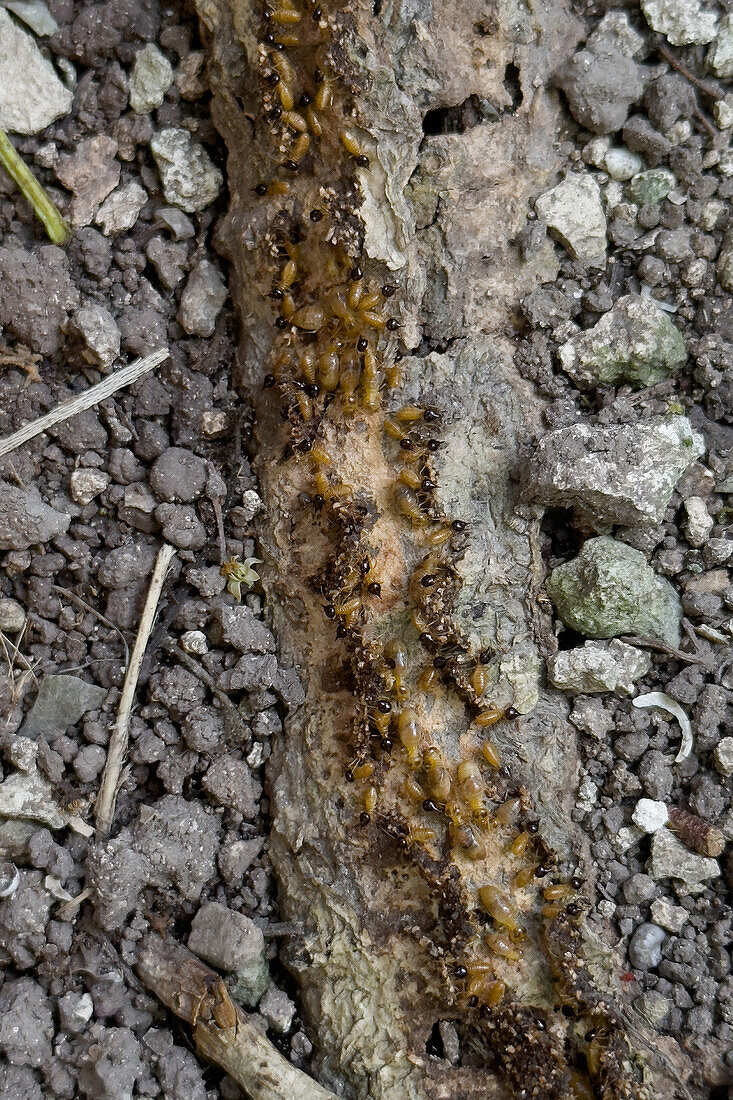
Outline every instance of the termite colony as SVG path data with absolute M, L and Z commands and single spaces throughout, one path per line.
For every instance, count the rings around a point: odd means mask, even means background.
M 451 622 L 467 523 L 443 515 L 436 501 L 435 456 L 442 446 L 440 414 L 429 405 L 400 405 L 400 322 L 394 315 L 397 287 L 364 253 L 357 175 L 373 170 L 375 153 L 355 123 L 358 87 L 341 74 L 350 69 L 336 18 L 311 0 L 271 0 L 263 14 L 260 53 L 263 107 L 272 138 L 271 170 L 254 186 L 258 202 L 269 203 L 267 258 L 273 321 L 278 331 L 264 385 L 280 391 L 293 456 L 308 473 L 308 492 L 315 519 L 336 532 L 337 549 L 317 586 L 324 616 L 350 652 L 358 718 L 344 773 L 354 793 L 354 830 L 373 828 L 397 843 L 440 890 L 450 878 L 461 885 L 441 901 L 453 925 L 443 944 L 445 975 L 459 1002 L 497 1020 L 521 983 L 528 944 L 541 955 L 543 924 L 572 932 L 584 910 L 581 877 L 558 880 L 523 787 L 513 777 L 489 731 L 517 713 L 491 704 L 493 652 L 472 653 Z M 366 485 L 346 485 L 336 474 L 335 436 L 357 423 L 363 438 L 379 438 L 382 456 L 394 472 L 390 490 L 377 503 Z M 407 575 L 389 580 L 389 606 L 383 576 L 384 522 L 390 522 L 404 547 Z M 441 710 L 457 694 L 464 704 L 467 727 L 454 746 L 438 733 Z M 546 1029 L 540 1012 L 534 1024 Z

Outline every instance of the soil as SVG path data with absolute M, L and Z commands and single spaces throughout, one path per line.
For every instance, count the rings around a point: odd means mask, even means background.
M 208 182 L 225 173 L 226 151 L 212 124 L 198 24 L 186 6 L 159 7 L 153 0 L 96 3 L 50 0 L 59 31 L 41 41 L 75 84 L 73 112 L 34 136 L 13 143 L 65 214 L 80 219 L 64 250 L 49 245 L 30 209 L 3 174 L 0 180 L 0 438 L 99 380 L 120 354 L 129 360 L 165 344 L 171 355 L 153 374 L 0 460 L 1 777 L 37 775 L 62 811 L 90 821 L 125 671 L 161 536 L 177 548 L 142 669 L 131 727 L 130 766 L 120 791 L 111 843 L 55 821 L 0 818 L 0 851 L 9 891 L 0 897 L 0 1094 L 10 1100 L 132 1096 L 237 1100 L 237 1084 L 194 1056 L 186 1033 L 134 976 L 137 946 L 147 929 L 164 927 L 185 942 L 202 904 L 216 902 L 252 921 L 262 934 L 270 979 L 260 1007 L 263 1028 L 294 1064 L 307 1070 L 313 1042 L 300 1021 L 294 987 L 278 959 L 279 942 L 298 930 L 282 924 L 267 854 L 268 808 L 263 772 L 285 716 L 302 698 L 296 670 L 283 666 L 257 580 L 238 603 L 220 570 L 223 561 L 258 558 L 254 521 L 261 504 L 250 462 L 253 413 L 236 389 L 237 317 L 221 289 L 227 266 L 216 250 L 216 225 L 228 205 L 225 185 L 207 202 L 165 193 L 150 141 L 160 130 L 185 130 L 209 157 Z M 680 764 L 671 763 L 681 738 L 676 718 L 639 709 L 617 693 L 573 695 L 571 715 L 584 757 L 575 817 L 591 840 L 596 895 L 589 921 L 628 961 L 627 983 L 635 1006 L 693 1053 L 706 1083 L 701 1094 L 719 1100 L 733 1089 L 732 855 L 726 849 L 715 872 L 688 889 L 650 871 L 651 836 L 636 829 L 631 815 L 642 796 L 691 811 L 733 840 L 730 746 L 733 693 L 731 552 L 733 308 L 720 282 L 733 181 L 727 131 L 714 125 L 711 107 L 726 89 L 705 70 L 703 46 L 675 49 L 673 66 L 635 7 L 626 13 L 640 38 L 634 72 L 597 103 L 575 72 L 558 77 L 571 108 L 558 143 L 570 171 L 588 166 L 605 190 L 610 263 L 597 268 L 558 247 L 559 276 L 524 301 L 518 356 L 524 375 L 548 400 L 546 428 L 635 422 L 642 416 L 683 412 L 705 439 L 706 452 L 681 478 L 659 524 L 613 530 L 674 585 L 683 603 L 683 642 L 649 651 L 653 662 L 634 693 L 664 691 L 693 721 L 694 751 Z M 557 349 L 630 293 L 653 296 L 685 337 L 689 360 L 677 377 L 642 390 L 608 385 L 581 391 L 557 366 Z M 671 167 L 677 186 L 658 203 L 631 203 L 620 182 L 597 166 L 599 129 L 606 125 L 650 167 Z M 130 110 L 128 87 L 133 61 L 146 43 L 154 43 L 174 72 L 160 105 L 140 114 Z M 554 509 L 545 519 L 543 551 L 549 569 L 573 557 L 589 532 L 582 517 Z M 447 1022 L 429 1053 L 460 1065 L 461 1052 Z M 543 238 L 533 211 L 517 247 L 531 252 Z M 606 7 L 583 3 L 574 13 L 593 28 Z M 558 627 L 561 651 L 583 640 Z M 58 674 L 82 680 L 62 698 Z M 112 190 L 120 204 L 93 220 Z

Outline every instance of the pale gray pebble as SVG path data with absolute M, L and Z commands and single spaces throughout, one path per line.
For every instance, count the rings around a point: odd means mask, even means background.
M 186 580 L 205 598 L 212 598 L 222 593 L 226 586 L 226 580 L 223 576 L 219 567 L 215 566 L 208 567 L 188 566 L 185 571 Z
M 228 756 L 215 761 L 202 779 L 202 787 L 218 804 L 226 806 L 237 811 L 250 820 L 256 816 L 262 791 L 260 783 L 254 778 L 248 765 L 243 761 L 238 761 Z
M 685 1018 L 686 1027 L 692 1032 L 699 1035 L 710 1036 L 713 1028 L 713 1015 L 709 1008 L 697 1006 L 688 1011 Z
M 241 883 L 245 874 L 260 854 L 264 846 L 264 837 L 255 837 L 247 840 L 237 840 L 221 849 L 218 855 L 218 861 L 219 869 L 224 880 L 229 885 L 238 887 Z
M 76 1034 L 84 1031 L 93 1012 L 93 1003 L 90 994 L 71 991 L 62 996 L 58 1001 L 58 1008 L 59 1018 L 62 1028 L 70 1034 Z
M 271 1029 L 281 1035 L 287 1034 L 291 1027 L 296 1013 L 296 1006 L 286 993 L 275 986 L 271 986 L 263 996 L 258 1007 L 260 1013 L 264 1018 Z
M 312 1053 L 313 1047 L 305 1032 L 301 1031 L 297 1031 L 292 1037 L 290 1043 L 291 1056 L 294 1062 L 302 1064 Z
M 174 289 L 182 279 L 186 269 L 188 250 L 185 244 L 178 242 L 166 240 L 156 235 L 146 246 L 146 255 L 154 267 L 163 286 L 170 290 Z
M 211 336 L 215 329 L 216 320 L 223 306 L 227 296 L 226 285 L 218 269 L 207 260 L 201 260 L 191 272 L 182 295 L 177 318 L 187 335 L 206 337 Z
M 24 550 L 37 543 L 46 543 L 55 537 L 65 533 L 71 523 L 71 516 L 55 509 L 44 502 L 37 488 L 33 486 L 23 489 L 16 485 L 0 480 L 0 550 Z
M 235 975 L 236 980 L 232 988 L 232 995 L 241 1002 L 251 1006 L 257 1003 L 269 984 L 269 970 L 266 962 L 264 936 L 260 928 L 249 918 L 219 903 L 207 902 L 198 911 L 193 920 L 188 941 L 189 949 L 212 965 Z
M 165 667 L 151 676 L 148 689 L 148 696 L 151 701 L 162 703 L 177 722 L 202 705 L 206 690 L 199 678 L 182 666 L 177 666 Z
M 56 843 L 48 829 L 39 829 L 33 836 L 28 845 L 28 858 L 34 867 L 48 871 L 64 883 L 74 869 L 74 862 L 73 858 L 67 849 Z
M 638 774 L 647 795 L 654 800 L 665 801 L 670 795 L 674 780 L 673 773 L 666 760 L 664 754 L 655 748 L 646 752 L 638 767 Z
M 649 876 L 642 873 L 638 873 L 629 877 L 625 882 L 623 888 L 624 897 L 630 905 L 637 905 L 640 903 L 648 901 L 654 896 L 656 889 L 656 885 L 653 879 Z
M 158 506 L 155 511 L 155 518 L 161 524 L 162 532 L 164 539 L 181 550 L 201 550 L 207 543 L 207 533 L 205 527 L 198 517 L 194 508 L 189 505 L 177 505 L 165 503 Z
M 207 463 L 189 450 L 178 447 L 172 447 L 165 451 L 156 459 L 150 472 L 150 487 L 159 500 L 170 503 L 192 503 L 200 497 L 206 487 L 207 479 Z
M 636 929 L 629 943 L 628 952 L 631 965 L 638 970 L 646 970 L 655 968 L 662 960 L 662 947 L 667 937 L 663 929 L 649 922 L 645 922 Z
M 214 623 L 211 629 L 211 640 L 217 645 L 229 646 L 243 653 L 275 653 L 275 638 L 265 623 L 259 620 L 247 606 L 239 605 L 235 606 L 221 603 L 212 608 Z
M 207 1100 L 207 1093 L 203 1077 L 202 1068 L 193 1053 L 180 1046 L 174 1046 L 159 1057 L 155 1073 L 163 1089 L 166 1100 Z

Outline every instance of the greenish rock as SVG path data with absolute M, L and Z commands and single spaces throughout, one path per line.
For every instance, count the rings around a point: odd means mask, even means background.
M 577 557 L 553 570 L 547 582 L 547 591 L 559 617 L 566 626 L 589 638 L 604 639 L 627 634 L 654 637 L 676 646 L 680 641 L 681 604 L 671 584 L 655 574 L 642 553 L 608 536 L 601 536 L 586 541 Z
M 631 199 L 640 205 L 653 205 L 658 203 L 674 189 L 676 180 L 672 172 L 663 168 L 658 168 L 637 173 L 631 180 L 629 186 L 629 191 Z
M 683 338 L 667 315 L 653 300 L 636 295 L 628 295 L 621 298 L 592 328 L 573 337 L 557 351 L 560 364 L 580 389 L 591 389 L 601 384 L 631 383 L 639 387 L 651 386 L 665 379 L 684 363 L 687 355 Z

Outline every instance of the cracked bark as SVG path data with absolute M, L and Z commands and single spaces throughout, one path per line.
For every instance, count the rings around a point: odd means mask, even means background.
M 214 118 L 227 144 L 231 205 L 218 239 L 232 263 L 233 294 L 242 314 L 241 387 L 256 403 L 257 462 L 266 509 L 259 536 L 268 564 L 264 579 L 283 655 L 302 673 L 307 702 L 288 718 L 282 743 L 273 747 L 270 774 L 273 826 L 270 850 L 280 887 L 283 918 L 302 922 L 306 934 L 286 960 L 300 984 L 302 1006 L 317 1051 L 316 1072 L 323 1084 L 354 1100 L 601 1096 L 607 1098 L 685 1095 L 686 1059 L 672 1042 L 648 1035 L 623 1004 L 617 959 L 581 931 L 543 924 L 537 900 L 523 905 L 528 937 L 517 967 L 505 967 L 510 1003 L 487 1020 L 472 1009 L 452 976 L 466 938 L 475 886 L 508 873 L 501 844 L 478 867 L 443 857 L 405 856 L 390 834 L 389 821 L 406 819 L 399 764 L 380 774 L 383 827 L 359 828 L 353 788 L 344 782 L 360 710 L 347 647 L 324 619 L 320 583 L 344 548 L 338 532 L 312 508 L 308 467 L 288 450 L 289 432 L 272 391 L 261 389 L 276 336 L 268 293 L 273 278 L 273 208 L 252 192 L 277 164 L 261 104 L 262 8 L 252 0 L 196 0 L 208 47 Z M 428 405 L 442 414 L 441 437 L 448 445 L 432 456 L 440 511 L 470 524 L 456 552 L 452 626 L 473 653 L 490 649 L 491 701 L 520 711 L 493 737 L 539 819 L 542 841 L 565 874 L 584 861 L 586 847 L 571 821 L 577 753 L 564 699 L 542 686 L 541 663 L 552 638 L 537 542 L 541 514 L 518 500 L 517 473 L 527 441 L 541 429 L 542 401 L 515 368 L 521 295 L 556 276 L 555 250 L 549 242 L 526 263 L 513 243 L 535 195 L 556 180 L 560 164 L 554 145 L 561 107 L 549 87 L 552 73 L 573 49 L 582 30 L 560 0 L 531 5 L 455 0 L 436 7 L 420 0 L 413 5 L 352 3 L 332 12 L 330 64 L 354 100 L 360 132 L 370 136 L 370 169 L 358 172 L 359 195 L 345 181 L 337 134 L 326 132 L 319 147 L 320 169 L 332 167 L 334 192 L 342 206 L 356 200 L 366 266 L 399 286 L 404 385 L 387 406 Z M 377 550 L 383 599 L 369 627 L 373 636 L 407 635 L 404 586 L 422 554 L 391 506 L 396 463 L 382 436 L 380 415 L 334 416 L 324 415 L 318 431 L 341 480 L 369 509 L 368 540 Z M 452 762 L 475 749 L 461 694 L 442 691 L 427 712 L 430 738 Z M 464 1041 L 464 1064 L 457 1068 L 425 1052 L 434 1025 L 440 1018 L 456 1020 Z M 602 1032 L 606 1051 L 591 1092 L 582 1068 L 591 1027 Z M 291 202 L 307 194 L 308 178 L 293 184 Z

